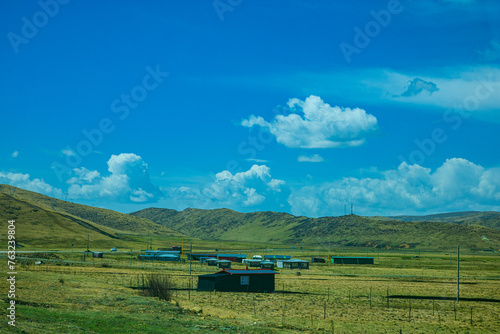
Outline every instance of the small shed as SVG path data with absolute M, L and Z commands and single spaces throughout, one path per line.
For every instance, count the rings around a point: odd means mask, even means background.
M 232 261 L 228 260 L 220 260 L 218 261 L 217 262 L 217 267 L 223 269 L 230 269 Z
M 291 259 L 289 260 L 280 261 L 278 262 L 278 266 L 279 268 L 281 263 L 281 268 L 296 269 L 309 269 L 309 261 L 305 260 L 295 259 Z
M 242 269 L 225 269 L 213 274 L 198 276 L 198 291 L 215 291 L 238 292 L 275 292 L 275 271 L 266 269 L 256 269 L 250 270 Z
M 260 264 L 260 268 L 263 269 L 267 269 L 274 270 L 275 264 L 274 262 L 270 261 L 262 261 Z
M 325 258 L 313 257 L 312 256 L 311 262 L 314 263 L 326 263 L 326 262 Z
M 332 259 L 332 263 L 335 264 L 374 264 L 374 257 L 349 257 L 333 256 Z
M 92 257 L 97 258 L 103 258 L 103 252 L 92 252 Z
M 216 258 L 209 258 L 204 261 L 206 262 L 208 266 L 217 266 L 217 262 L 220 261 Z
M 248 265 L 250 267 L 260 267 L 261 262 L 262 262 L 261 260 L 251 259 L 246 259 L 242 262 Z

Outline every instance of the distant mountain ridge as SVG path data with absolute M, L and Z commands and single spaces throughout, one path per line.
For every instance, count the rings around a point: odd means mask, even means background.
M 492 211 L 465 211 L 463 212 L 453 212 L 418 216 L 406 215 L 386 217 L 377 217 L 381 219 L 393 219 L 401 221 L 426 222 L 442 222 L 471 225 L 479 225 L 497 229 L 500 229 L 500 212 Z
M 325 247 L 351 246 L 381 248 L 406 248 L 432 250 L 455 248 L 457 244 L 465 248 L 490 249 L 500 249 L 500 231 L 498 224 L 499 212 L 471 212 L 453 213 L 425 216 L 372 217 L 365 217 L 353 215 L 315 218 L 299 217 L 287 213 L 267 212 L 240 213 L 229 209 L 204 210 L 200 209 L 188 209 L 181 211 L 159 208 L 150 208 L 127 214 L 64 201 L 6 185 L 0 185 L 0 215 L 5 218 L 0 225 L 6 227 L 0 233 L 0 237 L 5 236 L 7 219 L 19 219 L 21 239 L 28 243 L 43 242 L 55 244 L 68 243 L 70 239 L 80 243 L 90 235 L 97 244 L 108 245 L 111 241 L 116 244 L 147 235 L 156 235 L 160 238 L 185 235 L 190 237 L 211 240 L 239 241 L 284 244 L 292 246 L 301 244 Z
M 400 221 L 393 218 L 374 217 L 374 218 L 351 215 L 336 217 L 323 217 L 319 218 L 297 217 L 286 213 L 266 212 L 241 213 L 226 209 L 203 210 L 199 209 L 188 209 L 181 211 L 157 208 L 147 208 L 130 214 L 136 216 L 146 218 L 173 229 L 194 237 L 205 239 L 286 243 L 290 244 L 299 243 L 316 244 L 325 246 L 331 243 L 336 245 L 396 248 L 443 249 L 454 248 L 457 244 L 471 248 L 500 248 L 500 230 L 475 224 L 470 225 L 446 222 L 424 222 Z

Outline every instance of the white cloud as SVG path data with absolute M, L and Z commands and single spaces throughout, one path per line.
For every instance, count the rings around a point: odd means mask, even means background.
M 266 163 L 269 161 L 267 160 L 261 159 L 249 158 L 245 160 L 258 163 Z
M 264 165 L 253 165 L 249 170 L 233 174 L 226 170 L 216 174 L 213 181 L 204 185 L 199 189 L 187 187 L 171 188 L 163 189 L 167 194 L 164 205 L 178 209 L 183 209 L 189 207 L 205 208 L 205 209 L 226 207 L 242 211 L 256 210 L 257 206 L 259 210 L 277 210 L 281 209 L 285 212 L 288 207 L 286 200 L 289 195 L 289 190 L 285 181 L 272 178 L 270 172 L 270 168 Z
M 381 215 L 414 214 L 436 212 L 478 210 L 500 210 L 500 168 L 492 168 L 488 169 L 461 158 L 447 159 L 434 173 L 431 169 L 415 165 L 409 165 L 404 162 L 397 169 L 380 172 L 379 177 L 367 178 L 346 178 L 315 186 L 307 186 L 293 191 L 289 199 L 293 214 L 300 215 L 315 216 L 338 215 L 343 214 L 344 203 L 354 203 L 356 213 L 364 215 Z
M 301 162 L 314 162 L 312 163 L 319 162 L 323 162 L 324 160 L 320 155 L 316 154 L 315 154 L 311 156 L 302 155 L 297 158 L 298 161 Z
M 70 149 L 62 149 L 61 152 L 64 156 L 74 156 L 76 155 L 75 152 Z
M 124 153 L 117 155 L 112 155 L 108 162 L 108 170 L 111 174 L 107 176 L 101 176 L 99 172 L 87 170 L 86 168 L 76 168 L 72 171 L 76 175 L 67 182 L 71 184 L 68 191 L 70 197 L 87 199 L 94 198 L 105 198 L 114 199 L 121 202 L 130 202 L 139 203 L 153 202 L 157 201 L 162 195 L 161 191 L 151 183 L 146 164 L 140 156 L 130 153 Z
M 330 148 L 358 146 L 365 142 L 365 137 L 373 133 L 377 128 L 377 120 L 373 115 L 367 114 L 365 110 L 358 108 L 342 108 L 337 106 L 333 107 L 323 101 L 320 97 L 311 95 L 304 101 L 295 98 L 288 100 L 288 106 L 294 113 L 287 115 L 278 115 L 270 122 L 265 121 L 262 117 L 253 115 L 241 122 L 242 126 L 248 127 L 259 126 L 267 130 L 276 137 L 277 142 L 291 148 Z
M 67 181 L 65 181 L 69 184 L 77 184 L 88 183 L 93 182 L 93 180 L 100 177 L 100 173 L 97 171 L 91 171 L 85 168 L 86 167 L 83 167 L 79 168 L 74 168 L 73 171 L 76 176 L 71 178 Z
M 32 180 L 29 174 L 15 173 L 10 172 L 8 173 L 0 172 L 0 184 L 7 184 L 27 190 L 44 194 L 48 196 L 59 197 L 62 195 L 62 191 L 60 189 L 53 187 L 45 182 L 41 179 L 36 178 Z
M 12 157 L 14 158 L 18 157 L 19 153 L 17 150 L 12 153 Z

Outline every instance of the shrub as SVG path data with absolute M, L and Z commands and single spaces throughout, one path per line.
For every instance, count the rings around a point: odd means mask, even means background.
M 146 277 L 144 289 L 144 295 L 152 297 L 157 297 L 161 300 L 169 301 L 173 298 L 173 293 L 174 285 L 170 277 L 167 275 L 150 274 Z

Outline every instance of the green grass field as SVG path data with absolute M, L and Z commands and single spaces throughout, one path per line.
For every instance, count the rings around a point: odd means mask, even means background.
M 389 251 L 368 254 L 375 257 L 375 265 L 349 265 L 311 264 L 311 270 L 298 270 L 280 269 L 276 279 L 276 293 L 256 293 L 196 292 L 197 275 L 215 272 L 214 268 L 194 262 L 186 262 L 141 262 L 126 252 L 106 253 L 102 259 L 87 258 L 82 262 L 82 253 L 69 251 L 58 253 L 18 253 L 17 298 L 17 328 L 11 332 L 40 333 L 164 333 L 217 332 L 240 333 L 276 333 L 331 332 L 333 327 L 335 333 L 405 333 L 479 333 L 497 333 L 500 329 L 500 255 L 477 253 L 473 256 L 464 251 L 461 258 L 461 301 L 456 304 L 456 253 L 401 252 Z M 204 241 L 193 244 L 194 251 L 205 251 L 221 246 L 224 252 L 246 252 L 248 256 L 256 254 L 275 253 L 288 254 L 298 258 L 308 258 L 312 256 L 328 256 L 328 249 L 298 249 L 292 250 L 263 248 L 258 244 L 230 244 Z M 173 304 L 141 295 L 142 278 L 149 273 L 164 273 L 170 275 L 176 286 Z M 330 249 L 330 255 L 365 256 L 366 252 L 359 249 Z M 7 292 L 2 284 L 2 318 L 6 320 Z M 33 257 L 45 258 L 40 266 L 33 265 Z M 0 261 L 0 270 L 7 272 L 5 256 Z M 233 264 L 233 268 L 244 268 L 243 264 Z M 387 292 L 390 298 L 387 306 Z M 7 324 L 3 319 L 2 328 Z

